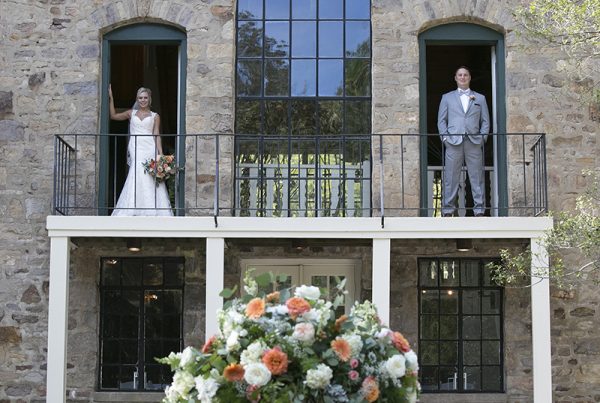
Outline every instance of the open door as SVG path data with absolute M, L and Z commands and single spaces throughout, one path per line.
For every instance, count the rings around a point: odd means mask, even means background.
M 118 29 L 106 35 L 103 41 L 103 74 L 101 130 L 99 161 L 100 169 L 98 206 L 101 214 L 110 214 L 117 200 L 126 177 L 128 167 L 126 161 L 129 121 L 113 121 L 109 119 L 108 102 L 108 84 L 112 85 L 115 107 L 117 111 L 130 109 L 135 101 L 137 89 L 143 86 L 152 90 L 152 110 L 161 116 L 161 129 L 163 149 L 166 154 L 175 154 L 180 165 L 184 163 L 183 146 L 184 142 L 185 68 L 186 63 L 185 34 L 172 27 L 155 24 L 137 24 Z M 183 208 L 183 177 L 177 182 L 170 182 L 168 188 L 172 206 Z

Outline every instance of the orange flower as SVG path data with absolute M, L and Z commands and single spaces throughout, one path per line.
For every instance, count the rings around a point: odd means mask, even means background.
M 363 381 L 361 389 L 361 393 L 365 400 L 369 402 L 373 402 L 377 400 L 379 396 L 380 391 L 379 390 L 378 384 L 374 377 L 370 376 Z
M 266 301 L 270 303 L 275 303 L 279 301 L 280 299 L 280 292 L 278 291 L 276 291 L 267 295 L 266 296 Z
M 265 310 L 265 301 L 261 298 L 255 298 L 248 302 L 246 307 L 246 311 L 245 311 L 247 316 L 252 319 L 256 319 L 260 317 L 264 314 Z
M 281 351 L 280 347 L 274 347 L 273 349 L 269 350 L 263 355 L 262 360 L 265 365 L 268 369 L 273 375 L 280 375 L 287 372 L 288 362 L 288 358 L 285 352 Z
M 393 332 L 392 337 L 392 342 L 395 348 L 399 350 L 399 351 L 406 352 L 410 351 L 410 345 L 409 343 L 403 335 L 399 332 Z
M 291 297 L 286 303 L 288 310 L 290 316 L 295 319 L 297 316 L 310 311 L 311 307 L 309 303 L 305 299 L 298 297 Z
M 345 339 L 341 338 L 337 338 L 331 342 L 331 347 L 341 361 L 346 362 L 351 358 L 351 348 L 349 344 Z
M 344 314 L 337 319 L 336 318 L 335 324 L 334 326 L 336 331 L 339 332 L 341 329 L 341 327 L 346 320 L 348 319 L 348 316 Z
M 216 335 L 213 335 L 206 341 L 201 350 L 202 353 L 206 354 L 211 352 L 212 350 L 212 346 L 213 344 L 217 339 Z
M 225 369 L 223 373 L 223 377 L 227 380 L 231 382 L 241 381 L 243 379 L 244 375 L 245 372 L 243 367 L 239 364 L 235 363 L 228 365 Z

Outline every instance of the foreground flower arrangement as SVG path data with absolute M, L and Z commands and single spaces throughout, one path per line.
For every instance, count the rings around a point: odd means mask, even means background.
M 298 286 L 291 296 L 289 290 L 259 296 L 257 282 L 268 284 L 276 278 L 271 274 L 269 279 L 259 275 L 256 279 L 246 276 L 245 297 L 228 301 L 219 313 L 219 335 L 210 337 L 200 351 L 190 346 L 180 353 L 174 353 L 157 361 L 170 365 L 175 372 L 172 384 L 167 387 L 164 402 L 170 403 L 181 402 L 324 402 L 415 402 L 419 390 L 417 357 L 404 337 L 381 324 L 375 306 L 369 302 L 356 303 L 348 316 L 335 317 L 335 309 L 343 303 L 344 281 L 340 282 L 334 302 L 324 300 L 318 287 Z M 234 294 L 232 290 L 224 290 L 223 296 Z
M 143 168 L 145 173 L 150 175 L 155 178 L 156 186 L 174 176 L 178 170 L 175 160 L 174 155 L 160 155 L 157 161 L 151 158 L 142 163 Z

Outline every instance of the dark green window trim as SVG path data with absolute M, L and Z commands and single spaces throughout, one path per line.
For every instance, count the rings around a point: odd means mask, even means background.
M 496 63 L 496 111 L 497 133 L 506 133 L 505 47 L 503 34 L 492 29 L 477 24 L 461 23 L 451 23 L 431 28 L 419 35 L 419 84 L 420 100 L 419 105 L 420 133 L 427 134 L 427 113 L 426 50 L 428 45 L 462 45 L 466 46 L 483 45 L 490 45 L 495 47 Z M 499 136 L 497 142 L 497 151 L 498 205 L 498 216 L 507 216 L 508 201 L 506 136 Z M 420 147 L 420 207 L 422 216 L 427 216 L 427 202 L 428 198 L 427 177 L 427 138 L 421 138 Z

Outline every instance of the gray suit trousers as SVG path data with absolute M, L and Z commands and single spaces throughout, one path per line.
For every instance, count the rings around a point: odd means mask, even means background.
M 461 144 L 455 145 L 444 142 L 445 148 L 445 158 L 443 188 L 442 213 L 447 214 L 451 214 L 455 212 L 456 208 L 456 203 L 460 181 L 461 170 L 464 162 L 466 164 L 474 202 L 474 214 L 483 214 L 485 210 L 484 204 L 485 198 L 485 182 L 483 162 L 483 149 L 481 144 L 473 144 L 466 135 Z

